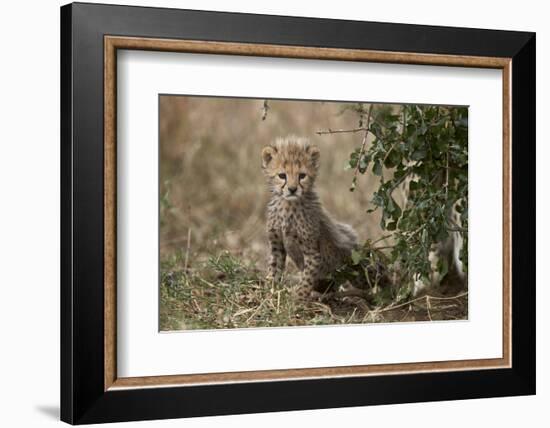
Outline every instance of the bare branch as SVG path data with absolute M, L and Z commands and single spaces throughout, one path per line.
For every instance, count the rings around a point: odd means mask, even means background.
M 392 237 L 393 235 L 389 234 L 391 235 L 384 235 L 381 237 L 371 242 L 370 241 L 370 245 L 373 245 L 379 242 Z
M 187 272 L 188 266 L 189 256 L 191 241 L 191 228 L 188 229 L 187 240 L 187 244 L 185 256 L 184 268 L 185 272 Z
M 396 246 L 394 245 L 384 245 L 386 246 L 381 246 L 373 247 L 372 250 L 381 250 L 386 249 L 393 248 Z
M 270 108 L 268 104 L 268 100 L 266 99 L 263 104 L 262 111 L 262 121 L 265 121 L 267 117 L 267 115 L 269 108 Z
M 364 153 L 368 135 L 369 131 L 371 116 L 373 108 L 373 104 L 370 104 L 368 112 L 367 120 L 363 138 L 360 151 L 357 160 L 357 164 L 354 173 L 354 177 L 358 177 L 357 176 L 361 162 L 362 157 Z
M 319 135 L 333 134 L 342 133 L 355 133 L 363 131 L 369 131 L 368 127 L 357 127 L 359 128 L 347 129 L 340 129 L 332 130 L 332 129 L 317 131 L 316 134 Z
M 431 296 L 427 295 L 419 297 L 397 305 L 392 306 L 388 306 L 384 308 L 374 311 L 378 313 L 380 312 L 384 312 L 393 310 L 409 305 L 415 302 L 427 299 L 440 300 L 454 300 L 459 299 L 468 295 L 468 291 L 455 296 L 445 297 Z

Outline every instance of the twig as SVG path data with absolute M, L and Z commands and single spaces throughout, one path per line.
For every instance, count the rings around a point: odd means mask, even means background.
M 240 310 L 233 314 L 233 317 L 237 317 L 245 314 L 249 312 L 254 310 L 253 308 L 250 308 L 246 309 Z M 221 306 L 222 308 L 224 307 L 222 306 Z
M 438 176 L 438 174 L 436 173 L 429 182 L 428 184 L 429 185 L 425 187 L 422 192 L 416 199 L 419 200 L 425 195 L 430 185 L 433 184 L 433 183 Z M 405 177 L 409 174 L 410 174 L 411 171 L 409 171 L 409 173 L 405 175 Z M 427 200 L 429 200 L 433 198 L 433 195 L 432 197 Z M 398 184 L 400 184 L 399 182 Z M 392 190 L 393 192 L 393 189 Z
M 217 290 L 219 287 L 203 278 L 200 276 L 196 276 L 197 279 L 201 282 L 209 287 Z
M 268 100 L 264 100 L 262 110 L 262 121 L 264 121 L 266 120 L 269 108 L 270 108 L 268 104 Z
M 437 300 L 453 300 L 458 299 L 462 297 L 464 297 L 468 295 L 468 293 L 467 291 L 465 292 L 455 296 L 444 297 L 434 296 L 430 296 L 429 295 L 430 299 Z
M 451 300 L 458 299 L 467 295 L 468 295 L 468 292 L 465 292 L 455 296 L 446 297 L 428 296 L 428 295 L 416 298 L 398 305 L 387 307 L 378 310 L 374 310 L 378 313 L 380 312 L 384 312 L 400 308 L 409 305 L 413 303 L 424 299 L 428 297 L 431 299 L 438 300 Z
M 355 133 L 369 130 L 365 127 L 361 126 L 360 127 L 348 129 L 339 129 L 333 130 L 331 129 L 316 131 L 317 136 L 318 135 L 322 135 L 340 133 Z M 375 117 L 372 117 L 372 122 L 377 124 L 387 129 L 389 129 L 387 125 L 379 120 Z
M 334 315 L 330 306 L 320 301 L 314 301 L 313 303 L 312 301 L 313 310 L 316 312 L 328 313 L 331 318 L 337 319 L 339 318 L 335 315 Z M 314 309 L 317 308 L 319 309 Z
M 191 238 L 191 228 L 188 229 L 187 240 L 187 245 L 185 257 L 184 266 L 184 271 L 187 272 L 188 266 L 189 254 Z
M 357 164 L 354 173 L 354 177 L 356 177 L 360 167 L 361 161 L 365 148 L 368 136 L 372 110 L 373 108 L 373 104 L 370 104 L 367 118 L 366 127 L 363 138 L 360 151 L 357 160 Z
M 392 235 L 385 235 L 371 242 L 370 243 L 371 246 L 381 241 L 392 237 Z
M 357 311 L 357 307 L 355 307 L 352 313 L 348 319 L 346 323 L 350 323 L 351 321 L 354 317 Z
M 398 142 L 399 141 L 395 141 L 391 146 L 389 150 L 387 152 L 382 161 L 382 164 L 386 164 L 385 163 L 388 157 L 391 152 L 395 147 L 395 146 Z
M 403 122 L 402 133 L 402 139 L 404 142 L 404 138 L 406 130 L 406 111 L 404 106 L 402 109 Z
M 319 135 L 333 134 L 340 133 L 355 133 L 363 131 L 369 131 L 368 127 L 357 127 L 359 128 L 347 129 L 340 129 L 332 130 L 332 129 L 317 131 L 316 134 Z
M 410 305 L 407 311 L 400 320 L 400 322 L 403 322 L 407 316 L 408 316 L 411 311 L 411 308 Z
M 198 304 L 196 300 L 197 299 L 192 299 L 191 301 L 195 308 L 195 311 L 198 312 L 202 312 L 202 310 Z
M 327 293 L 327 297 L 339 298 L 348 297 L 360 297 L 366 299 L 368 299 L 371 295 L 371 293 L 367 291 L 362 290 L 355 288 L 345 290 L 341 291 L 336 291 L 329 295 Z
M 396 246 L 394 245 L 386 245 L 384 246 L 372 247 L 372 250 L 381 250 L 386 249 L 393 248 Z
M 409 170 L 403 176 L 399 178 L 395 184 L 389 189 L 389 193 L 392 194 L 395 189 L 413 172 Z
M 268 296 L 260 303 L 256 309 L 252 314 L 246 321 L 247 324 L 259 311 L 263 306 L 272 296 Z
M 446 174 L 445 189 L 445 193 L 446 201 L 448 198 L 449 178 L 449 152 L 447 149 L 446 156 Z

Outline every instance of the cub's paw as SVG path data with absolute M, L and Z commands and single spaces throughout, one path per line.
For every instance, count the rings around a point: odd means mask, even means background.
M 301 286 L 299 286 L 296 290 L 296 295 L 298 299 L 303 300 L 309 300 L 312 292 L 314 292 L 311 287 Z

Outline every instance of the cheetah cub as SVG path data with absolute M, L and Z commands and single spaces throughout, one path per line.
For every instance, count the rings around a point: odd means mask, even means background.
M 292 136 L 278 139 L 274 143 L 262 149 L 262 168 L 267 180 L 271 196 L 267 209 L 267 230 L 271 250 L 268 262 L 268 280 L 279 280 L 285 266 L 286 256 L 289 256 L 301 272 L 299 294 L 302 298 L 309 295 L 318 296 L 323 290 L 323 279 L 340 266 L 350 257 L 352 251 L 357 245 L 357 235 L 350 225 L 335 222 L 323 208 L 314 187 L 315 181 L 318 172 L 320 152 L 318 148 L 310 144 L 307 139 Z

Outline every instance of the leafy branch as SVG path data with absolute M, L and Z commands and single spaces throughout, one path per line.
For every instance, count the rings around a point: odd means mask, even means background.
M 460 257 L 467 269 L 468 192 L 468 152 L 467 133 L 468 110 L 464 107 L 413 105 L 396 106 L 376 105 L 353 104 L 343 108 L 354 111 L 359 117 L 359 126 L 355 128 L 319 131 L 319 135 L 339 133 L 363 133 L 362 139 L 355 150 L 350 154 L 346 169 L 354 170 L 350 190 L 354 191 L 357 186 L 357 175 L 369 172 L 379 177 L 379 184 L 371 199 L 372 207 L 366 212 L 381 211 L 380 228 L 391 233 L 393 244 L 381 247 L 389 251 L 389 265 L 399 265 L 407 283 L 412 283 L 414 277 L 429 277 L 432 268 L 429 259 L 429 252 L 452 233 L 458 233 L 464 241 Z M 444 275 L 449 267 L 442 261 L 437 269 Z M 374 138 L 367 143 L 369 134 Z

